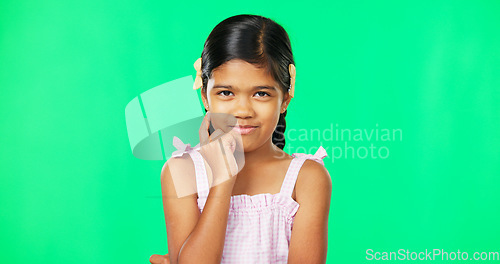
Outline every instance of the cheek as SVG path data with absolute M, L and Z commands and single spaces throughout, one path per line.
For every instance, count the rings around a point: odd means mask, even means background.
M 270 129 L 274 130 L 274 129 L 277 124 L 278 123 L 280 114 L 279 109 L 279 105 L 275 104 L 269 104 L 269 105 L 261 107 L 259 111 L 259 114 L 262 120 L 269 128 Z
M 217 95 L 209 95 L 208 99 L 207 99 L 209 106 L 210 110 L 213 112 L 225 112 L 225 110 L 229 110 L 231 104 L 229 104 L 226 102 L 218 99 Z

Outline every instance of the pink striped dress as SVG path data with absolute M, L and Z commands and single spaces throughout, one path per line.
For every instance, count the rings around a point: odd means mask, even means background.
M 253 195 L 242 194 L 231 197 L 223 254 L 221 263 L 241 264 L 287 263 L 289 246 L 295 215 L 300 205 L 291 197 L 299 171 L 306 159 L 312 159 L 324 165 L 322 158 L 327 156 L 325 149 L 321 145 L 315 154 L 292 153 L 293 158 L 286 173 L 280 192 L 275 194 L 265 193 Z M 188 143 L 187 152 L 195 163 L 196 179 L 198 194 L 198 209 L 202 212 L 209 194 L 209 186 L 203 159 L 197 148 L 190 148 Z

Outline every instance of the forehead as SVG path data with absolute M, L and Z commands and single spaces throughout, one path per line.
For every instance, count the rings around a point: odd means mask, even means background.
M 221 84 L 237 86 L 241 88 L 266 85 L 269 86 L 274 86 L 277 90 L 279 88 L 278 84 L 265 68 L 260 68 L 255 65 L 239 59 L 233 59 L 223 64 L 212 71 L 212 76 L 213 82 L 217 84 Z

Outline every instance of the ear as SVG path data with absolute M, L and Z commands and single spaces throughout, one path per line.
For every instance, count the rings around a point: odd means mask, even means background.
M 289 93 L 285 93 L 283 102 L 282 102 L 280 110 L 280 113 L 284 113 L 288 107 L 289 104 L 292 98 Z
M 208 101 L 206 93 L 203 92 L 203 90 L 201 90 L 201 95 L 202 101 L 204 105 L 205 109 L 209 110 L 208 109 Z

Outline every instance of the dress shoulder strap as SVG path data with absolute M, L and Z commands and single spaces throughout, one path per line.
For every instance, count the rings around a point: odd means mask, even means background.
M 314 155 L 313 154 L 295 153 L 292 154 L 293 159 L 292 160 L 285 176 L 280 192 L 285 195 L 291 197 L 294 189 L 298 174 L 302 166 L 307 159 L 311 159 L 316 161 L 324 166 L 323 158 L 327 156 L 326 151 L 321 145 Z
M 208 177 L 206 172 L 205 161 L 202 156 L 198 151 L 199 150 L 194 150 L 189 152 L 190 155 L 193 161 L 195 166 L 196 180 L 197 187 L 198 197 L 208 197 L 209 191 L 209 186 Z
M 186 153 L 190 155 L 194 165 L 196 177 L 196 183 L 197 187 L 198 197 L 208 197 L 209 190 L 209 186 L 207 172 L 205 165 L 205 161 L 202 156 L 199 152 L 200 144 L 198 144 L 194 147 L 191 147 L 189 143 L 185 145 L 178 137 L 174 136 L 173 140 L 173 144 L 177 150 L 172 153 L 172 157 L 177 157 L 181 156 Z

